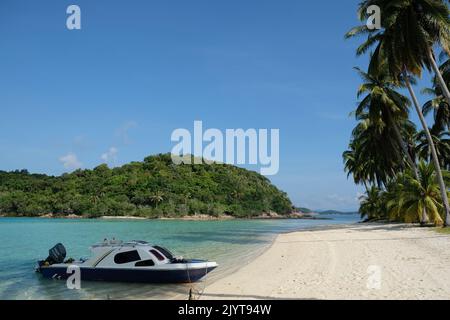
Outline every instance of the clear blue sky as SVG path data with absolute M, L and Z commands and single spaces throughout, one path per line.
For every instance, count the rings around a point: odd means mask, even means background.
M 64 162 L 91 168 L 108 159 L 118 165 L 132 161 L 139 161 L 149 154 L 169 152 L 173 146 L 169 136 L 175 128 L 193 128 L 193 120 L 202 120 L 207 128 L 280 128 L 280 173 L 270 179 L 287 193 L 296 204 L 316 209 L 352 210 L 357 208 L 357 195 L 360 190 L 344 174 L 341 154 L 346 149 L 354 122 L 348 115 L 356 105 L 355 93 L 360 80 L 351 67 L 365 65 L 365 58 L 357 59 L 354 52 L 358 41 L 344 41 L 343 36 L 348 29 L 357 24 L 356 11 L 358 0 L 346 1 L 251 0 L 105 1 L 101 0 L 41 1 L 1 0 L 0 8 L 0 170 L 26 169 L 32 172 L 59 174 L 70 170 L 63 166 Z M 66 7 L 71 4 L 80 5 L 82 12 L 82 31 L 66 30 Z

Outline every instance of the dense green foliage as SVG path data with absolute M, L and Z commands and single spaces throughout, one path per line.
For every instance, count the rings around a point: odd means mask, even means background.
M 437 48 L 441 50 L 441 60 L 447 59 L 450 52 L 450 13 L 447 0 L 365 0 L 360 3 L 358 12 L 362 24 L 347 32 L 346 37 L 363 36 L 366 40 L 357 48 L 357 55 L 371 53 L 367 73 L 357 69 L 363 81 L 357 95 L 360 101 L 354 114 L 358 123 L 353 131 L 348 150 L 343 153 L 345 169 L 353 178 L 356 184 L 365 185 L 366 195 L 361 198 L 360 214 L 369 219 L 386 219 L 398 221 L 443 224 L 450 224 L 450 207 L 448 203 L 448 172 L 442 169 L 450 169 L 450 141 L 449 137 L 450 113 L 450 60 L 444 61 L 439 69 L 433 49 Z M 420 77 L 424 69 L 432 71 L 434 76 L 431 89 L 426 89 L 421 92 L 431 95 L 432 99 L 421 108 L 413 87 L 416 77 Z M 366 23 L 371 13 L 370 7 L 374 5 L 381 9 L 381 28 L 368 28 Z M 418 132 L 409 117 L 409 109 L 413 105 L 423 129 Z M 433 114 L 434 123 L 430 129 L 424 115 Z M 397 91 L 408 88 L 411 100 Z
M 400 221 L 410 223 L 415 223 L 419 222 L 426 223 L 430 222 L 436 225 L 443 225 L 442 204 L 440 200 L 440 196 L 439 185 L 436 180 L 436 174 L 433 165 L 421 160 L 417 167 L 418 179 L 410 169 L 399 174 L 383 189 L 374 186 L 369 189 L 365 195 L 361 197 L 361 205 L 360 209 L 361 217 L 370 220 L 379 220 Z M 447 178 L 449 172 L 445 172 Z
M 148 217 L 173 217 L 197 214 L 217 215 L 226 214 L 238 217 L 249 217 L 268 212 L 275 212 L 286 215 L 292 211 L 292 204 L 286 194 L 280 191 L 266 178 L 255 172 L 232 166 L 220 164 L 206 165 L 173 165 L 170 154 L 147 157 L 143 162 L 135 162 L 111 169 L 105 163 L 92 170 L 80 170 L 57 177 L 38 174 L 30 174 L 25 170 L 13 172 L 0 172 L 0 214 L 36 216 L 46 214 L 65 215 L 72 214 L 89 217 L 116 215 L 128 215 Z

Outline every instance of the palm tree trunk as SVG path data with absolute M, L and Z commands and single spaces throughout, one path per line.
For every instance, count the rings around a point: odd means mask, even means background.
M 450 208 L 448 199 L 447 194 L 447 189 L 444 182 L 442 173 L 435 146 L 431 135 L 423 114 L 421 109 L 417 98 L 409 80 L 409 75 L 405 70 L 404 74 L 405 82 L 414 104 L 415 108 L 425 132 L 429 145 L 431 150 L 433 163 L 435 168 L 438 181 L 440 188 L 442 200 L 444 207 L 446 216 L 446 220 L 445 225 L 450 222 Z
M 396 136 L 396 138 L 402 149 L 413 172 L 416 179 L 419 180 L 419 177 L 417 168 L 416 164 L 413 160 L 409 152 L 405 142 L 403 138 L 397 125 L 393 122 L 391 118 L 389 116 L 389 120 Z
M 422 213 L 421 224 L 423 225 L 427 224 L 429 221 L 429 220 L 426 209 L 424 208 L 422 209 Z
M 447 86 L 438 66 L 434 58 L 433 52 L 431 47 L 428 51 L 428 57 L 430 61 L 435 74 L 442 91 L 449 105 L 450 105 L 450 92 Z

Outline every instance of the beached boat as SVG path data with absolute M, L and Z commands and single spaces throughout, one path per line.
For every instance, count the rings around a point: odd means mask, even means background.
M 170 251 L 160 246 L 150 244 L 144 241 L 137 241 L 123 242 L 114 240 L 105 242 L 91 246 L 92 258 L 75 261 L 66 258 L 66 248 L 60 243 L 50 249 L 48 258 L 38 262 L 36 270 L 46 278 L 57 279 L 67 279 L 74 271 L 68 272 L 68 267 L 75 266 L 80 268 L 81 280 L 94 281 L 132 282 L 153 283 L 185 283 L 196 282 L 208 274 L 218 266 L 216 262 L 210 262 L 205 260 L 185 259 L 181 257 L 174 257 Z

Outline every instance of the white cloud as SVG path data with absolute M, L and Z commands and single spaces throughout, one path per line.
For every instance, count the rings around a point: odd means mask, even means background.
M 59 160 L 63 165 L 65 169 L 73 170 L 78 169 L 82 167 L 82 163 L 78 160 L 77 155 L 71 152 L 66 155 L 60 157 Z
M 111 147 L 107 152 L 102 154 L 101 157 L 101 158 L 104 162 L 108 164 L 115 165 L 117 159 L 118 149 L 115 147 Z

